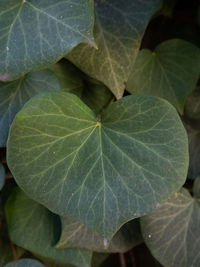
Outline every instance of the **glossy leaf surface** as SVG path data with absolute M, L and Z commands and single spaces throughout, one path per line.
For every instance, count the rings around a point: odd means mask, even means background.
M 71 249 L 59 249 L 53 248 L 58 239 L 60 234 L 60 222 L 58 217 L 50 212 L 44 207 L 26 196 L 23 191 L 18 188 L 16 188 L 11 195 L 8 200 L 5 207 L 6 211 L 6 217 L 8 225 L 8 229 L 10 237 L 13 242 L 19 246 L 24 248 L 36 254 L 38 254 L 44 257 L 56 260 L 62 263 L 68 263 L 80 267 L 86 267 L 90 266 L 91 256 L 91 252 L 85 250 Z
M 0 81 L 9 81 L 17 78 L 30 71 L 45 67 L 57 61 L 70 51 L 73 47 L 82 42 L 93 43 L 93 25 L 94 21 L 93 10 L 93 0 L 76 0 L 72 1 L 66 0 L 23 0 L 1 0 L 0 5 L 0 23 L 1 27 L 0 32 Z
M 123 0 L 111 0 L 107 1 L 101 0 L 95 0 L 95 9 L 96 13 L 94 34 L 98 49 L 93 48 L 88 44 L 81 44 L 72 50 L 72 52 L 66 57 L 81 69 L 89 75 L 103 82 L 113 93 L 117 99 L 121 98 L 122 96 L 136 56 L 138 52 L 145 29 L 151 17 L 161 6 L 161 0 L 126 0 L 126 4 Z
M 180 113 L 183 113 L 184 104 L 187 96 L 195 89 L 200 73 L 200 49 L 192 44 L 188 42 L 178 39 L 173 39 L 164 42 L 157 46 L 153 52 L 147 49 L 142 49 L 139 53 L 133 68 L 133 71 L 129 79 L 127 86 L 127 90 L 133 94 L 146 94 L 158 96 L 166 99 L 177 108 Z
M 54 92 L 39 95 L 30 100 L 16 117 L 11 129 L 8 145 L 8 164 L 17 182 L 29 196 L 44 205 L 51 210 L 65 217 L 70 217 L 83 223 L 99 233 L 101 237 L 109 242 L 112 237 L 124 223 L 152 210 L 162 203 L 181 187 L 186 178 L 188 163 L 188 149 L 186 132 L 175 109 L 164 100 L 155 97 L 138 95 L 126 97 L 110 105 L 101 115 L 101 121 L 96 120 L 96 116 L 77 96 L 68 93 Z

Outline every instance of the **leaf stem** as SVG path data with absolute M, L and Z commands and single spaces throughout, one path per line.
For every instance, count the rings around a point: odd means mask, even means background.
M 126 267 L 126 263 L 124 255 L 124 253 L 119 253 L 120 261 L 120 263 L 121 267 Z

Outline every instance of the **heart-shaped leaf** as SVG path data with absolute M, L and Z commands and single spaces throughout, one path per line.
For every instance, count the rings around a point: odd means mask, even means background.
M 184 104 L 187 96 L 195 89 L 200 73 L 200 49 L 189 42 L 177 39 L 173 39 L 164 42 L 157 46 L 154 52 L 147 49 L 144 49 L 140 51 L 133 67 L 133 71 L 129 79 L 127 86 L 127 90 L 133 94 L 148 94 L 158 96 L 166 99 L 174 105 L 180 113 L 183 113 Z
M 142 240 L 140 232 L 139 224 L 137 219 L 131 221 L 122 226 L 122 227 L 115 235 L 109 244 L 105 241 L 104 245 L 98 234 L 93 231 L 85 225 L 72 219 L 63 217 L 61 221 L 62 221 L 62 234 L 60 239 L 56 247 L 59 248 L 83 248 L 99 252 L 105 252 L 110 253 L 123 252 L 123 253 L 129 250 L 140 243 Z
M 17 115 L 11 128 L 7 151 L 8 159 L 8 164 L 17 182 L 30 197 L 41 203 L 51 210 L 65 217 L 70 217 L 87 225 L 100 234 L 103 240 L 109 242 L 113 236 L 125 222 L 149 212 L 168 199 L 185 181 L 188 165 L 188 148 L 186 132 L 176 111 L 167 101 L 155 97 L 138 95 L 128 96 L 112 104 L 102 113 L 100 121 L 92 111 L 76 96 L 72 94 L 59 92 L 54 92 L 39 95 L 31 99 Z
M 80 267 L 89 267 L 92 255 L 91 252 L 85 250 L 71 249 L 57 249 L 53 247 L 58 240 L 60 233 L 60 222 L 58 217 L 50 212 L 44 207 L 26 196 L 23 191 L 18 188 L 15 188 L 8 200 L 5 207 L 9 234 L 12 241 L 19 246 L 24 248 L 36 254 L 38 254 L 44 257 L 56 260 L 62 263 L 68 263 Z
M 0 34 L 0 80 L 7 81 L 15 79 L 27 72 L 47 66 L 57 61 L 70 51 L 73 47 L 82 42 L 86 42 L 93 43 L 93 22 L 94 18 L 93 11 L 93 0 L 78 0 L 74 1 L 62 0 L 44 0 L 40 1 L 26 0 L 1 0 L 0 5 L 0 23 L 1 27 Z
M 0 163 L 0 190 L 3 188 L 5 180 L 5 170 L 3 164 Z
M 33 72 L 26 75 L 20 79 L 15 81 L 6 83 L 0 81 L 0 130 L 1 128 L 0 135 L 0 146 L 6 146 L 7 139 L 10 126 L 16 114 L 30 98 L 39 93 L 43 92 L 47 92 L 51 91 L 60 90 L 60 86 L 58 81 L 56 77 L 51 72 L 46 70 L 41 71 Z
M 118 99 L 122 97 L 130 72 L 139 49 L 144 32 L 151 17 L 161 6 L 161 0 L 126 0 L 126 4 L 123 0 L 111 0 L 107 1 L 101 0 L 95 0 L 95 6 L 96 16 L 94 34 L 95 39 L 97 44 L 98 50 L 92 47 L 88 44 L 81 44 L 70 52 L 67 56 L 68 59 L 89 75 L 101 81 L 110 88 L 110 89 Z
M 16 260 L 9 263 L 3 266 L 6 267 L 46 267 L 38 261 L 37 260 L 29 259 L 18 259 L 20 260 Z
M 179 193 L 175 193 L 175 195 L 161 207 L 150 214 L 141 218 L 142 232 L 146 243 L 154 257 L 164 266 L 177 267 L 200 266 L 200 255 L 199 251 L 200 243 L 200 200 L 192 198 L 186 189 L 182 189 Z

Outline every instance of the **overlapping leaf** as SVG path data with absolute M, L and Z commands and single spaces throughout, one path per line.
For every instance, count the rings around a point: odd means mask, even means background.
M 6 267 L 44 267 L 44 265 L 39 262 L 39 261 L 31 259 L 19 259 L 21 260 L 16 260 L 9 263 L 3 266 Z
M 39 1 L 27 0 L 21 1 L 23 0 L 1 0 L 0 5 L 0 23 L 1 27 L 0 32 L 0 80 L 7 81 L 17 78 L 23 74 L 28 72 L 51 64 L 57 61 L 66 54 L 74 47 L 81 42 L 93 43 L 93 24 L 94 20 L 93 11 L 93 0 L 78 0 L 74 1 L 64 0 L 45 0 Z
M 158 96 L 166 99 L 174 105 L 180 113 L 183 113 L 184 104 L 187 96 L 195 89 L 200 73 L 200 49 L 188 42 L 177 39 L 173 39 L 164 42 L 157 46 L 154 52 L 147 49 L 142 49 L 139 53 L 133 68 L 133 71 L 129 79 L 127 86 L 127 90 L 133 94 L 148 94 Z
M 80 97 L 86 105 L 87 104 L 96 114 L 100 114 L 115 98 L 109 89 L 100 82 L 97 81 L 93 79 L 87 79 L 85 82 L 85 86 L 84 86 L 82 91 Z
M 84 87 L 83 80 L 83 76 L 82 72 L 78 70 L 75 66 L 68 61 L 64 59 L 59 62 L 55 64 L 54 64 L 47 69 L 49 69 L 56 75 L 59 81 L 60 85 L 62 91 L 69 92 L 74 92 L 79 95 L 80 94 L 79 91 L 82 91 L 83 85 Z
M 133 220 L 125 224 L 115 235 L 109 244 L 105 241 L 104 245 L 101 239 L 98 234 L 93 231 L 85 225 L 72 219 L 68 218 L 62 218 L 62 234 L 60 239 L 56 247 L 59 248 L 84 248 L 95 251 L 102 252 L 112 253 L 121 252 L 125 252 L 129 250 L 140 243 L 142 239 L 141 238 L 139 224 L 137 220 Z
M 91 256 L 92 256 L 91 252 L 85 250 L 71 249 L 57 249 L 53 247 L 57 241 L 60 235 L 59 218 L 55 215 L 50 212 L 44 207 L 34 201 L 30 199 L 18 188 L 16 188 L 8 200 L 5 207 L 9 233 L 11 240 L 16 244 L 36 254 L 52 259 L 56 260 L 62 263 L 68 263 L 80 267 L 86 267 L 90 266 Z
M 53 211 L 65 217 L 70 217 L 83 223 L 90 227 L 101 235 L 103 243 L 108 242 L 120 227 L 126 222 L 152 210 L 164 201 L 185 182 L 188 164 L 188 153 L 187 136 L 178 115 L 173 107 L 164 100 L 149 96 L 128 96 L 112 104 L 102 113 L 101 122 L 96 120 L 96 116 L 77 96 L 68 93 L 54 92 L 39 95 L 31 99 L 17 115 L 12 125 L 8 145 L 8 164 L 17 182 L 30 197 L 41 203 Z
M 0 146 L 6 146 L 7 139 L 10 126 L 16 114 L 30 98 L 39 93 L 44 92 L 59 90 L 60 86 L 58 81 L 56 77 L 51 72 L 46 70 L 41 71 L 33 72 L 26 75 L 20 79 L 15 81 L 6 83 L 0 82 L 0 130 L 1 128 L 0 135 Z
M 110 88 L 117 98 L 120 98 L 123 94 L 125 87 L 127 81 L 136 56 L 138 52 L 145 29 L 151 17 L 161 6 L 161 0 L 127 0 L 126 3 L 122 0 L 111 0 L 107 1 L 101 0 L 96 0 L 95 3 L 96 16 L 94 34 L 95 39 L 97 44 L 98 50 L 87 44 L 82 44 L 72 50 L 72 52 L 66 57 L 81 69 L 89 75 L 101 81 Z
M 72 64 L 66 60 L 63 59 L 62 61 L 49 67 L 50 70 L 53 71 L 59 80 L 62 91 L 73 93 L 83 100 L 88 106 L 98 114 L 103 110 L 114 97 L 110 90 L 104 85 L 100 82 L 85 75 Z
M 175 195 L 161 207 L 150 214 L 141 218 L 142 230 L 145 242 L 154 256 L 163 266 L 174 267 L 200 266 L 200 252 L 199 254 L 200 241 L 199 237 L 200 233 L 200 200 L 192 198 L 186 189 L 182 189 L 179 193 L 175 193 Z

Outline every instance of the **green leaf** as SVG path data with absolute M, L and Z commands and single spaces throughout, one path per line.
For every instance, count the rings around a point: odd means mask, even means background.
M 39 261 L 31 259 L 18 259 L 20 260 L 16 260 L 9 263 L 3 266 L 6 267 L 44 267 L 44 265 L 39 262 Z
M 1 27 L 0 34 L 0 80 L 5 81 L 13 80 L 30 71 L 45 67 L 57 61 L 69 52 L 74 47 L 81 42 L 94 43 L 93 39 L 93 25 L 94 21 L 93 12 L 93 0 L 78 0 L 74 1 L 64 0 L 45 0 L 41 1 L 25 0 L 10 0 L 9 2 L 6 0 L 1 0 L 0 5 L 0 23 Z
M 94 112 L 98 114 L 102 111 L 104 107 L 106 107 L 113 98 L 113 94 L 111 93 L 109 89 L 100 82 L 85 75 L 71 63 L 64 59 L 48 68 L 53 71 L 59 80 L 60 86 L 63 91 L 73 93 L 83 100 Z
M 92 256 L 90 252 L 85 250 L 71 249 L 57 249 L 53 247 L 59 238 L 60 232 L 59 217 L 53 214 L 44 207 L 26 196 L 19 188 L 15 188 L 13 192 L 6 203 L 5 208 L 9 234 L 12 241 L 19 246 L 24 248 L 36 254 L 65 263 L 72 264 L 79 267 L 83 267 L 90 266 L 91 256 Z
M 29 99 L 35 95 L 42 92 L 47 92 L 51 91 L 60 90 L 60 86 L 58 80 L 52 72 L 45 70 L 41 70 L 43 71 L 32 72 L 15 81 L 6 83 L 0 82 L 0 130 L 1 128 L 0 135 L 0 146 L 6 146 L 7 139 L 10 126 L 15 116 Z
M 48 69 L 50 69 L 57 77 L 59 81 L 62 91 L 68 92 L 72 92 L 81 91 L 84 85 L 83 84 L 83 76 L 82 72 L 78 69 L 71 63 L 68 61 L 64 59 L 63 60 L 55 64 L 51 65 Z
M 3 164 L 0 163 L 0 191 L 3 187 L 5 182 L 5 170 Z
M 179 193 L 175 193 L 175 195 L 162 206 L 150 214 L 141 218 L 142 233 L 146 244 L 155 258 L 164 266 L 177 267 L 200 266 L 200 255 L 199 253 L 200 241 L 199 237 L 200 233 L 200 201 L 191 197 L 189 193 L 186 189 L 182 189 Z
M 98 50 L 87 44 L 81 44 L 70 52 L 66 57 L 90 76 L 99 80 L 109 87 L 110 89 L 118 99 L 122 97 L 130 72 L 139 49 L 144 32 L 151 17 L 161 6 L 161 0 L 127 0 L 125 4 L 123 0 L 111 0 L 107 1 L 101 0 L 97 0 L 95 3 L 96 18 L 95 23 L 94 35 Z
M 175 106 L 180 113 L 183 113 L 184 104 L 187 97 L 196 86 L 200 72 L 200 49 L 188 42 L 177 39 L 173 39 L 164 42 L 157 46 L 154 52 L 153 52 L 148 49 L 144 49 L 140 51 L 133 68 L 133 71 L 129 79 L 127 86 L 128 91 L 133 94 L 148 94 L 158 96 L 167 99 L 171 104 Z
M 185 105 L 185 109 L 184 112 L 187 117 L 194 119 L 200 119 L 200 89 L 199 87 L 187 97 Z
M 85 225 L 79 222 L 69 218 L 62 218 L 62 232 L 61 237 L 56 247 L 59 248 L 83 248 L 99 252 L 106 252 L 110 253 L 125 252 L 137 245 L 142 241 L 140 233 L 139 223 L 136 219 L 129 222 L 122 226 L 122 227 L 115 235 L 109 244 L 105 241 L 104 245 L 101 239 L 96 232 L 93 231 Z
M 196 129 L 190 125 L 186 123 L 185 122 L 185 127 L 187 131 L 188 136 L 189 148 L 189 165 L 188 174 L 188 178 L 193 179 L 195 179 L 199 174 L 200 176 L 200 129 Z
M 151 211 L 177 191 L 185 181 L 188 165 L 188 148 L 186 132 L 175 109 L 166 101 L 155 97 L 138 95 L 128 96 L 112 104 L 102 113 L 101 121 L 97 120 L 95 114 L 76 96 L 72 94 L 59 92 L 41 94 L 31 99 L 17 115 L 11 128 L 7 151 L 9 167 L 19 185 L 29 196 L 42 204 L 52 211 L 65 217 L 70 217 L 85 224 L 100 234 L 103 243 L 110 241 L 113 236 L 125 222 Z

